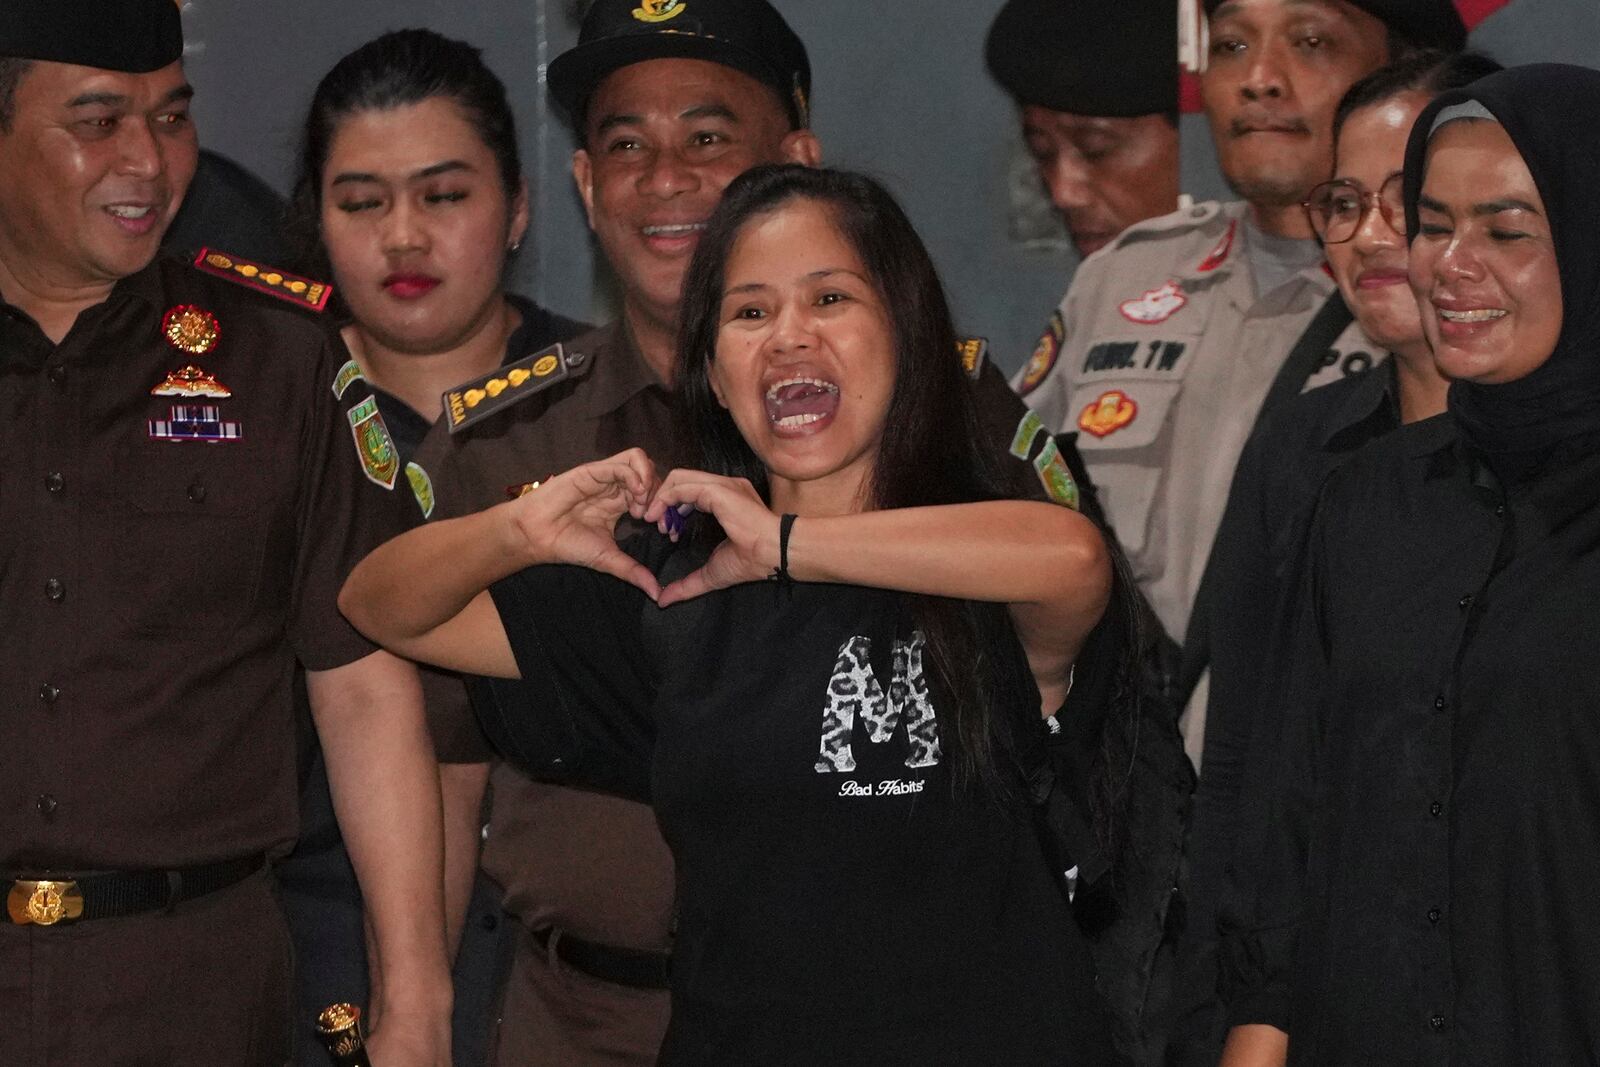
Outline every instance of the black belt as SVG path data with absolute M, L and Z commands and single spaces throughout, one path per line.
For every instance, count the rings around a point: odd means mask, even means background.
M 546 928 L 532 932 L 532 940 L 547 951 L 553 941 L 557 957 L 567 964 L 589 976 L 613 984 L 636 989 L 665 990 L 670 987 L 670 958 L 667 954 L 650 951 L 615 947 L 588 941 L 554 928 Z
M 216 892 L 238 883 L 265 866 L 265 855 L 259 855 L 180 869 L 93 873 L 75 876 L 65 874 L 13 879 L 7 899 L 7 916 L 13 924 L 45 926 L 94 919 L 118 917 L 172 908 L 177 904 Z

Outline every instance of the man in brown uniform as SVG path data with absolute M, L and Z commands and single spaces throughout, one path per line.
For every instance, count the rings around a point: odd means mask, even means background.
M 819 163 L 820 148 L 809 128 L 810 71 L 803 45 L 775 10 L 761 0 L 698 0 L 693 3 L 598 0 L 586 16 L 577 46 L 551 63 L 549 85 L 580 135 L 573 172 L 596 238 L 623 285 L 621 319 L 553 350 L 523 355 L 497 372 L 445 394 L 445 415 L 418 452 L 417 463 L 427 473 L 434 519 L 480 510 L 572 466 L 640 445 L 666 470 L 687 454 L 674 433 L 670 384 L 681 287 L 699 232 L 729 182 L 753 165 L 778 162 Z M 549 732 L 539 751 L 504 752 L 541 772 L 537 782 L 502 763 L 493 772 L 493 811 L 482 867 L 504 888 L 506 907 L 522 926 L 496 1038 L 498 1065 L 653 1064 L 667 1022 L 667 968 L 674 902 L 672 861 L 649 807 L 607 793 L 607 767 L 587 760 L 558 716 L 545 716 Z M 494 725 L 501 715 L 526 717 L 549 701 L 522 684 L 474 681 L 474 706 L 497 744 L 507 741 Z M 963 355 L 1009 446 L 1025 410 L 975 343 Z M 1031 485 L 1054 484 L 1063 497 L 1077 492 L 1064 460 L 1040 430 L 1018 444 L 1041 473 L 1026 472 Z M 491 748 L 460 744 L 460 724 L 434 724 L 442 760 L 488 761 Z
M 373 1052 L 386 1066 L 447 1064 L 449 994 L 442 939 L 437 796 L 414 669 L 365 643 L 338 615 L 334 598 L 346 572 L 397 520 L 392 450 L 361 389 L 338 388 L 345 353 L 313 314 L 326 300 L 325 287 L 214 252 L 191 263 L 154 257 L 196 166 L 177 11 L 168 0 L 5 0 L 0 6 L 0 585 L 0 681 L 9 723 L 0 752 L 0 877 L 9 921 L 0 924 L 0 1063 L 282 1065 L 289 1056 L 289 951 L 265 868 L 297 835 L 292 671 L 302 662 L 380 954 L 384 994 Z

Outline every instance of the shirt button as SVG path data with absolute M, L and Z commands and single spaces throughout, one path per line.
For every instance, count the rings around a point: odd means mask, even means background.
M 1469 609 L 1474 602 L 1474 597 L 1470 593 L 1461 597 L 1457 605 L 1463 610 Z
M 64 476 L 58 472 L 52 472 L 45 477 L 45 485 L 49 493 L 53 494 L 59 494 L 64 490 L 65 484 Z
M 57 808 L 57 802 L 55 798 L 49 794 L 39 795 L 36 801 L 36 808 L 40 815 L 47 819 L 51 817 Z
M 1436 907 L 1428 909 L 1427 916 L 1430 923 L 1437 924 L 1443 915 L 1441 909 Z
M 59 579 L 51 578 L 45 584 L 45 594 L 50 601 L 59 602 L 64 599 L 65 593 L 64 585 Z
M 53 383 L 57 385 L 61 385 L 66 381 L 67 375 L 67 368 L 62 364 L 57 363 L 49 366 L 46 371 L 48 379 Z
M 54 704 L 59 697 L 60 693 L 59 688 L 50 683 L 45 683 L 40 686 L 39 693 L 39 699 L 46 704 Z
M 1437 1031 L 1441 1031 L 1445 1028 L 1446 1020 L 1442 1014 L 1435 1014 L 1429 1018 L 1429 1025 L 1432 1030 Z
M 1505 515 L 1506 509 L 1503 504 L 1495 507 L 1494 514 L 1498 517 L 1502 517 Z
M 1443 808 L 1442 802 L 1435 801 L 1430 804 L 1429 811 L 1432 816 L 1437 817 L 1441 815 Z
M 1441 693 L 1434 698 L 1433 707 L 1438 711 L 1443 711 L 1448 706 L 1445 698 Z
M 187 490 L 187 495 L 189 500 L 194 503 L 201 503 L 205 501 L 207 494 L 206 488 L 203 484 L 195 483 L 189 486 Z

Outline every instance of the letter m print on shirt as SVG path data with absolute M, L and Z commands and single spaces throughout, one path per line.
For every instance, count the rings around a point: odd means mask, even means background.
M 924 636 L 917 631 L 910 642 L 896 640 L 893 649 L 893 675 L 886 694 L 870 664 L 871 640 L 863 636 L 852 636 L 842 644 L 829 685 L 823 713 L 820 754 L 814 768 L 818 773 L 849 772 L 857 768 L 851 746 L 856 722 L 859 717 L 872 744 L 883 744 L 903 726 L 907 734 L 909 751 L 904 764 L 911 769 L 938 765 L 941 758 L 940 737 L 923 667 Z

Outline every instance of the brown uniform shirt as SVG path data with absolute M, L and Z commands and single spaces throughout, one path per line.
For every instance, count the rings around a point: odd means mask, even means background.
M 362 381 L 335 397 L 334 380 L 348 356 L 320 320 L 293 306 L 171 260 L 160 260 L 118 284 L 105 302 L 84 312 L 60 346 L 9 304 L 0 308 L 0 698 L 8 719 L 0 755 L 0 868 L 2 872 L 178 867 L 284 848 L 297 835 L 293 669 L 333 669 L 374 651 L 340 616 L 334 599 L 349 569 L 400 521 L 395 498 L 367 477 L 355 441 L 366 438 L 376 478 L 399 473 L 384 455 L 381 425 L 349 417 L 367 397 Z M 204 355 L 181 353 L 163 337 L 163 316 L 185 304 L 214 316 L 220 338 Z M 210 373 L 232 396 L 156 396 L 151 392 L 188 363 Z
M 616 946 L 664 951 L 668 947 L 674 894 L 672 861 L 649 806 L 603 793 L 534 781 L 503 763 L 492 772 L 493 814 L 481 864 L 506 892 L 506 907 L 532 930 L 554 925 L 585 939 Z M 675 444 L 673 402 L 620 324 L 613 323 L 566 344 L 571 376 L 452 436 L 441 420 L 419 448 L 415 462 L 430 477 L 435 500 L 434 518 L 459 517 L 505 501 L 516 488 L 632 447 L 644 448 L 664 472 L 677 464 L 684 451 Z M 443 722 L 434 710 L 434 736 L 455 738 L 457 747 L 440 758 L 474 762 L 492 758 L 484 741 L 476 750 L 458 745 L 469 724 Z M 577 769 L 558 735 L 546 759 L 553 778 Z M 503 702 L 525 700 L 517 683 L 494 683 L 493 690 Z

